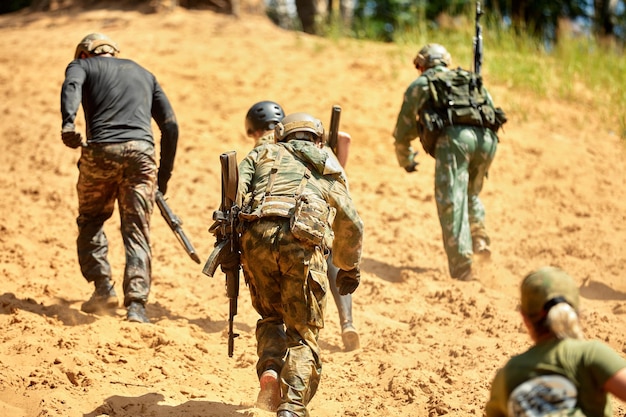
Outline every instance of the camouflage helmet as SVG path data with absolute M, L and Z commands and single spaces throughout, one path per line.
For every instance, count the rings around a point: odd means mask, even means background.
M 289 114 L 280 122 L 276 125 L 275 132 L 275 140 L 278 142 L 284 141 L 295 134 L 295 139 L 308 139 L 315 142 L 322 140 L 324 135 L 324 128 L 320 120 L 307 113 L 301 112 Z
M 421 69 L 419 68 L 427 69 L 439 65 L 449 66 L 451 63 L 451 57 L 448 51 L 441 44 L 432 43 L 424 46 L 418 53 L 413 62 L 416 68 Z
M 84 52 L 90 55 L 97 55 L 109 53 L 115 56 L 120 52 L 119 48 L 116 42 L 115 42 L 107 36 L 101 33 L 91 33 L 83 38 L 77 46 L 76 49 L 74 59 L 78 59 L 83 52 Z
M 248 135 L 255 131 L 264 130 L 273 130 L 278 122 L 280 122 L 285 116 L 283 109 L 280 105 L 272 101 L 262 101 L 253 105 L 247 112 L 245 120 L 245 127 Z

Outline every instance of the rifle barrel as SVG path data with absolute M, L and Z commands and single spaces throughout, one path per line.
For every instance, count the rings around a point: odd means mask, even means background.
M 336 155 L 337 151 L 338 133 L 340 120 L 341 111 L 341 107 L 338 105 L 334 105 L 332 109 L 330 125 L 329 132 L 328 145 Z

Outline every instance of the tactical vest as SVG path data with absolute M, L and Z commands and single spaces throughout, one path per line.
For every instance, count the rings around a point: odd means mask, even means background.
M 306 184 L 313 177 L 311 172 L 307 167 L 301 180 L 292 195 L 273 195 L 273 188 L 280 164 L 286 149 L 281 147 L 270 173 L 263 198 L 259 206 L 254 209 L 247 207 L 239 214 L 240 219 L 247 221 L 253 221 L 263 218 L 274 217 L 290 219 L 290 230 L 296 238 L 304 243 L 325 248 L 332 246 L 333 234 L 331 226 L 336 212 L 323 198 L 312 193 L 305 193 Z
M 506 117 L 503 110 L 492 105 L 482 84 L 482 79 L 480 75 L 458 68 L 452 70 L 439 72 L 429 71 L 424 73 L 428 81 L 428 86 L 430 97 L 426 103 L 419 111 L 418 133 L 425 151 L 433 157 L 437 139 L 445 127 L 458 125 L 465 126 L 474 126 L 491 129 L 495 134 L 506 121 Z

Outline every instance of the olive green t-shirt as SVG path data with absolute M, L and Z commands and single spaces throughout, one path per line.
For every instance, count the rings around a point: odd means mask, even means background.
M 486 407 L 486 417 L 498 417 L 558 415 L 597 417 L 612 417 L 612 408 L 607 394 L 603 388 L 607 380 L 620 370 L 626 367 L 626 360 L 603 342 L 572 339 L 559 340 L 553 339 L 536 345 L 525 352 L 510 359 L 504 367 L 497 372 L 492 384 L 490 398 Z

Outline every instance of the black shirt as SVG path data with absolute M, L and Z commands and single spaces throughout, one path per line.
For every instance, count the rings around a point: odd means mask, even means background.
M 73 129 L 78 107 L 82 103 L 86 124 L 86 137 L 88 143 L 117 143 L 132 140 L 144 140 L 155 144 L 150 121 L 153 117 L 161 132 L 161 169 L 171 172 L 176 151 L 178 135 L 178 125 L 171 104 L 153 74 L 131 60 L 111 57 L 95 57 L 74 60 L 67 66 L 61 94 L 62 127 Z

